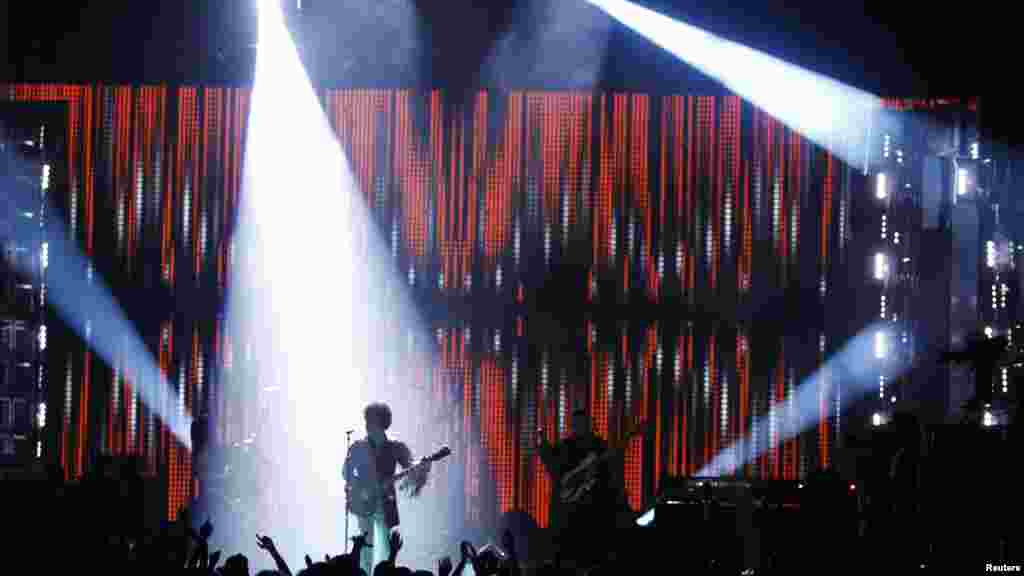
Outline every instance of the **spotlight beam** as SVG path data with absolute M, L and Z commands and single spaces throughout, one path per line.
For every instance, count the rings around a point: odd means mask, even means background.
M 870 134 L 885 130 L 892 118 L 884 112 L 882 100 L 876 96 L 791 64 L 624 0 L 587 0 L 612 17 L 731 90 L 852 166 L 862 166 L 867 170 L 871 161 L 869 150 Z
M 73 331 L 110 366 L 123 366 L 130 381 L 145 406 L 160 418 L 180 442 L 187 447 L 191 447 L 191 416 L 183 405 L 183 396 L 175 395 L 142 339 L 115 300 L 102 278 L 95 274 L 90 262 L 70 240 L 59 218 L 49 218 L 46 224 L 47 254 L 45 297 Z M 3 213 L 12 237 L 23 240 L 38 238 L 38 221 L 24 219 L 16 197 L 4 190 Z M 41 280 L 37 275 L 39 268 L 29 266 L 19 270 L 21 274 Z
M 306 553 L 338 553 L 348 549 L 341 532 L 345 522 L 344 486 L 340 473 L 345 456 L 345 430 L 363 428 L 362 408 L 371 401 L 388 402 L 397 412 L 390 434 L 406 442 L 416 455 L 435 447 L 432 435 L 442 433 L 423 425 L 429 414 L 431 388 L 416 389 L 399 379 L 429 373 L 434 359 L 431 340 L 404 289 L 378 234 L 347 156 L 301 62 L 277 0 L 260 0 L 255 77 L 248 122 L 238 223 L 234 231 L 227 319 L 229 337 L 243 349 L 239 371 L 224 376 L 234 400 L 244 414 L 261 414 L 257 421 L 245 417 L 243 436 L 260 431 L 255 444 L 270 463 L 255 472 L 261 491 L 239 478 L 236 488 L 248 502 L 252 518 L 237 530 L 217 531 L 224 547 L 259 555 L 249 529 L 263 527 L 284 532 L 277 545 L 283 556 L 301 560 Z M 403 554 L 429 554 L 429 536 L 445 526 L 446 519 L 415 501 L 402 504 L 402 526 L 410 544 Z M 386 546 L 373 550 L 386 556 Z M 275 503 L 262 499 L 272 493 Z
M 752 432 L 719 453 L 696 475 L 705 477 L 728 475 L 771 449 L 799 436 L 803 432 L 817 425 L 820 420 L 819 405 L 822 392 L 830 398 L 829 381 L 840 381 L 843 386 L 840 397 L 840 410 L 861 399 L 877 389 L 879 374 L 893 379 L 904 373 L 910 367 L 903 361 L 889 358 L 883 360 L 876 357 L 875 342 L 878 334 L 885 334 L 885 324 L 878 322 L 866 328 L 848 342 L 845 347 L 831 358 L 825 364 L 799 385 L 793 397 L 782 403 L 778 403 L 769 408 L 769 414 L 760 418 L 753 427 L 759 431 L 756 437 Z M 773 423 L 777 424 L 777 446 L 771 446 L 766 438 Z

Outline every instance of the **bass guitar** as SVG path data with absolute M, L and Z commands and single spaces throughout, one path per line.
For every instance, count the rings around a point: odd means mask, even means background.
M 602 453 L 592 452 L 578 465 L 563 475 L 560 481 L 560 498 L 562 502 L 570 504 L 577 503 L 590 493 L 599 482 L 599 464 L 612 457 L 617 453 L 626 448 L 628 444 L 634 437 L 647 433 L 652 426 L 653 422 L 639 424 L 627 432 L 623 439 Z

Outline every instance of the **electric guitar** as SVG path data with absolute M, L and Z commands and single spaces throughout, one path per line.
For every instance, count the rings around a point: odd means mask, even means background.
M 396 483 L 418 472 L 433 462 L 439 461 L 450 456 L 452 452 L 449 447 L 445 446 L 431 455 L 422 459 L 414 465 L 398 473 L 379 480 L 376 484 L 365 480 L 346 485 L 347 507 L 349 512 L 360 517 L 368 517 L 374 515 L 379 500 L 386 504 L 395 499 L 395 491 L 393 487 Z
M 618 452 L 626 448 L 631 440 L 638 435 L 646 434 L 653 426 L 653 421 L 640 424 L 628 431 L 623 439 L 602 453 L 592 452 L 578 465 L 563 475 L 560 481 L 560 498 L 563 503 L 572 504 L 578 502 L 591 492 L 599 482 L 598 471 L 598 464 L 612 457 Z

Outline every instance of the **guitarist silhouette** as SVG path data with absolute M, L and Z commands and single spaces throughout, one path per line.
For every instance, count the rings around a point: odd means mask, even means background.
M 594 434 L 589 416 L 585 410 L 577 409 L 572 415 L 572 435 L 555 445 L 548 443 L 542 430 L 538 430 L 538 449 L 541 460 L 552 480 L 553 490 L 550 500 L 550 523 L 557 562 L 565 567 L 583 568 L 606 560 L 599 555 L 608 552 L 621 512 L 627 507 L 620 470 L 619 450 L 611 449 L 605 441 Z
M 358 516 L 360 532 L 367 535 L 367 542 L 371 547 L 364 548 L 360 564 L 369 574 L 373 574 L 373 568 L 388 557 L 388 538 L 391 530 L 399 524 L 395 484 L 381 481 L 395 475 L 396 467 L 400 465 L 405 470 L 414 466 L 411 450 L 405 443 L 388 439 L 386 433 L 391 424 L 392 416 L 390 408 L 385 404 L 371 404 L 364 409 L 367 437 L 352 444 L 346 457 L 343 471 L 350 511 Z M 409 475 L 403 485 L 413 496 L 417 496 L 426 483 L 430 465 L 429 460 L 417 465 L 416 473 Z M 358 508 L 352 503 L 359 503 Z

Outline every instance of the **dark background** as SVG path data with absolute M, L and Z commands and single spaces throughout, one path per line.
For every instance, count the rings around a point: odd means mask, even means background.
M 1014 30 L 1007 14 L 968 5 L 952 7 L 873 1 L 754 0 L 734 3 L 685 0 L 642 0 L 640 4 L 883 97 L 984 96 L 983 131 L 988 138 L 1019 147 L 1019 121 L 1014 118 L 1007 74 Z M 7 58 L 0 53 L 0 82 L 251 84 L 251 45 L 255 38 L 255 0 L 92 0 L 42 0 L 29 3 L 1 3 L 0 22 L 7 23 Z M 482 79 L 481 66 L 496 40 L 513 32 L 527 48 L 539 25 L 534 15 L 553 5 L 544 0 L 382 0 L 347 2 L 304 0 L 305 22 L 299 24 L 320 55 L 312 75 L 320 85 L 399 87 L 429 85 L 455 91 L 489 83 Z M 707 82 L 688 67 L 630 30 L 615 24 L 601 68 L 598 88 L 651 92 L 674 91 L 673 84 Z M 570 74 L 539 77 L 502 70 L 501 83 L 524 88 L 565 88 Z M 578 13 L 581 24 L 607 18 L 583 0 L 563 0 L 562 13 Z M 412 3 L 421 34 L 396 20 L 395 14 L 407 13 Z M 413 58 L 388 58 L 388 48 L 414 51 Z M 567 44 L 575 32 L 568 24 Z
M 677 0 L 646 0 L 641 4 L 863 89 L 890 96 L 955 96 L 998 88 L 1010 23 L 989 10 L 923 8 L 889 2 L 813 2 L 809 0 L 757 0 L 733 3 L 711 3 Z M 204 81 L 245 82 L 251 72 L 216 57 L 218 49 L 227 54 L 244 46 L 253 33 L 255 0 L 154 0 L 44 1 L 3 5 L 7 14 L 9 53 L 2 78 L 21 81 L 192 82 Z M 433 66 L 452 76 L 473 74 L 472 65 L 500 33 L 531 24 L 521 14 L 537 6 L 540 0 L 497 0 L 486 3 L 490 9 L 480 9 L 470 0 L 410 0 L 432 30 Z M 370 2 L 370 13 L 347 14 L 344 2 L 305 0 L 306 10 L 325 31 L 335 29 L 336 35 L 319 34 L 318 44 L 345 43 L 345 28 L 354 18 L 387 17 L 394 12 L 386 2 Z M 652 47 L 644 40 L 618 26 L 610 50 L 610 59 L 636 59 Z M 663 71 L 641 66 L 611 74 L 606 66 L 606 75 L 619 77 L 623 83 L 648 83 Z M 377 15 L 372 13 L 375 5 L 384 6 Z M 583 0 L 567 0 L 585 6 Z

